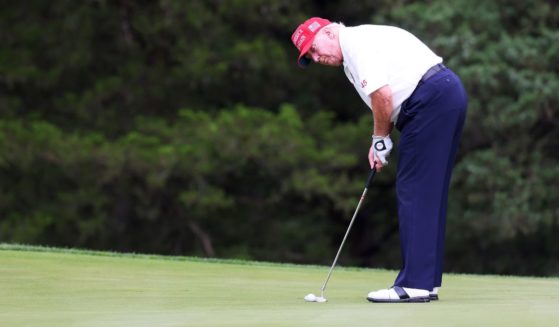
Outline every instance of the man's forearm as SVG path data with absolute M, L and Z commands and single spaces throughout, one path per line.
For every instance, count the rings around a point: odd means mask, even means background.
M 393 124 L 390 120 L 393 109 L 392 104 L 392 93 L 390 88 L 388 85 L 382 87 L 371 94 L 372 108 L 374 124 L 373 135 L 380 136 L 385 136 L 390 134 L 393 128 Z

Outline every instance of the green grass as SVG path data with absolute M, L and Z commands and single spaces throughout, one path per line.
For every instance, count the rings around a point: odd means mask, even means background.
M 17 246 L 2 244 L 0 248 L 0 326 L 12 327 L 25 326 L 57 327 L 70 326 L 338 326 L 555 326 L 559 318 L 559 278 L 529 278 L 447 274 L 445 278 L 440 301 L 426 304 L 371 304 L 364 299 L 368 291 L 389 286 L 395 275 L 394 271 L 340 268 L 335 270 L 326 293 L 327 303 L 305 303 L 302 298 L 309 292 L 318 293 L 329 267 L 287 265 L 233 261 L 206 260 L 192 258 L 136 255 Z

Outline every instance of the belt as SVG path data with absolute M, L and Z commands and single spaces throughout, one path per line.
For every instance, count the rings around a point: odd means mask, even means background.
M 427 71 L 422 77 L 420 81 L 423 82 L 424 82 L 434 75 L 438 72 L 442 70 L 446 69 L 446 66 L 441 63 L 438 64 L 433 66 L 429 69 Z

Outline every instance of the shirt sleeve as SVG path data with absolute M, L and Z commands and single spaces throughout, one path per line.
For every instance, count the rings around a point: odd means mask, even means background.
M 355 82 L 355 87 L 361 89 L 360 91 L 368 95 L 388 84 L 389 80 L 386 68 L 386 61 L 382 53 L 378 50 L 379 44 L 370 44 L 362 42 L 356 42 L 352 40 L 348 53 L 353 66 L 353 70 L 356 74 L 354 84 Z

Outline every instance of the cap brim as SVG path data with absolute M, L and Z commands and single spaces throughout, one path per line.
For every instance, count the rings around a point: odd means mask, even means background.
M 307 53 L 310 49 L 311 48 L 314 37 L 312 38 L 310 42 L 308 42 L 306 46 L 302 49 L 301 50 L 298 60 L 298 65 L 303 68 L 307 67 L 312 61 L 312 59 L 306 56 Z

